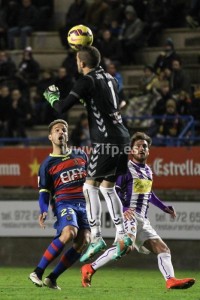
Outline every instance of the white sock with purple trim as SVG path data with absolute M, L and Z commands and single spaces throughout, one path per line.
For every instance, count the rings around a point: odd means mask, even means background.
M 175 277 L 174 270 L 171 260 L 171 254 L 169 253 L 161 253 L 157 255 L 158 262 L 158 266 L 160 271 L 165 279 L 166 280 L 172 277 Z

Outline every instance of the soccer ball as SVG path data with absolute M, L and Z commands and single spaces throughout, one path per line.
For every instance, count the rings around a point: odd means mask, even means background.
M 93 41 L 93 34 L 90 28 L 84 25 L 76 25 L 69 30 L 67 38 L 69 46 L 73 49 L 77 51 L 82 47 L 80 46 L 92 45 Z

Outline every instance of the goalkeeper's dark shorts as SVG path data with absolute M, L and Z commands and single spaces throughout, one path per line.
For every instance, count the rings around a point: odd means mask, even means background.
M 110 144 L 93 144 L 92 151 L 91 150 L 89 161 L 87 173 L 87 179 L 90 180 L 90 179 L 99 181 L 106 180 L 115 182 L 118 175 L 126 174 L 128 166 L 128 156 L 130 147 L 129 144 L 116 145 Z

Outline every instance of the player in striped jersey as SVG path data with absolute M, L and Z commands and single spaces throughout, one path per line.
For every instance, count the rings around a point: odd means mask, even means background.
M 55 237 L 44 253 L 39 263 L 33 272 L 29 275 L 29 279 L 37 286 L 43 287 L 42 276 L 46 268 L 61 252 L 69 241 L 73 241 L 72 247 L 63 254 L 60 260 L 52 272 L 44 280 L 44 285 L 50 288 L 56 289 L 60 289 L 57 285 L 56 281 L 59 275 L 61 274 L 80 258 L 82 252 L 85 244 L 89 242 L 90 232 L 89 224 L 87 219 L 85 199 L 83 193 L 83 186 L 86 177 L 87 159 L 86 153 L 79 149 L 70 149 L 67 147 L 68 135 L 68 123 L 62 119 L 58 119 L 49 124 L 49 139 L 52 143 L 53 151 L 42 163 L 39 170 L 38 184 L 39 186 L 39 204 L 40 208 L 39 223 L 41 228 L 45 228 L 45 221 L 47 216 L 50 200 L 54 198 L 53 210 L 57 220 L 54 227 L 58 232 Z
M 171 260 L 170 250 L 166 244 L 152 227 L 147 216 L 148 212 L 149 202 L 160 208 L 163 211 L 170 214 L 174 218 L 177 216 L 172 206 L 165 206 L 152 191 L 152 172 L 150 168 L 146 163 L 149 153 L 149 149 L 151 145 L 151 138 L 145 134 L 137 131 L 133 136 L 131 140 L 131 157 L 128 163 L 128 173 L 119 177 L 116 184 L 116 189 L 123 205 L 125 224 L 126 229 L 134 244 L 128 249 L 132 251 L 135 247 L 140 252 L 146 254 L 151 252 L 157 255 L 159 269 L 166 281 L 166 287 L 169 289 L 186 289 L 193 285 L 195 281 L 193 278 L 177 279 L 175 277 L 173 266 Z M 88 287 L 91 285 L 91 279 L 96 270 L 112 260 L 115 250 L 115 246 L 108 250 L 93 263 L 84 265 L 81 269 L 82 275 L 82 287 Z

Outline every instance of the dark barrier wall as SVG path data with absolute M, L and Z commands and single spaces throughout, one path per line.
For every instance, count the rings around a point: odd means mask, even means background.
M 39 260 L 45 249 L 51 241 L 51 238 L 0 238 L 0 263 L 2 267 L 6 266 L 13 267 L 34 267 L 38 264 Z M 182 270 L 187 269 L 195 270 L 200 269 L 200 261 L 199 257 L 200 249 L 200 241 L 191 241 L 181 240 L 177 241 L 171 240 L 164 241 L 167 243 L 171 250 L 173 266 L 174 265 L 174 270 L 178 269 Z M 152 269 L 157 268 L 157 260 L 156 256 L 152 254 L 148 255 L 140 254 L 135 251 L 130 254 L 122 259 L 118 261 L 110 263 L 109 266 L 114 266 L 131 268 Z M 109 247 L 114 240 L 107 239 L 107 241 Z M 75 266 L 80 267 L 81 265 L 78 261 Z M 56 264 L 54 263 L 52 266 Z

